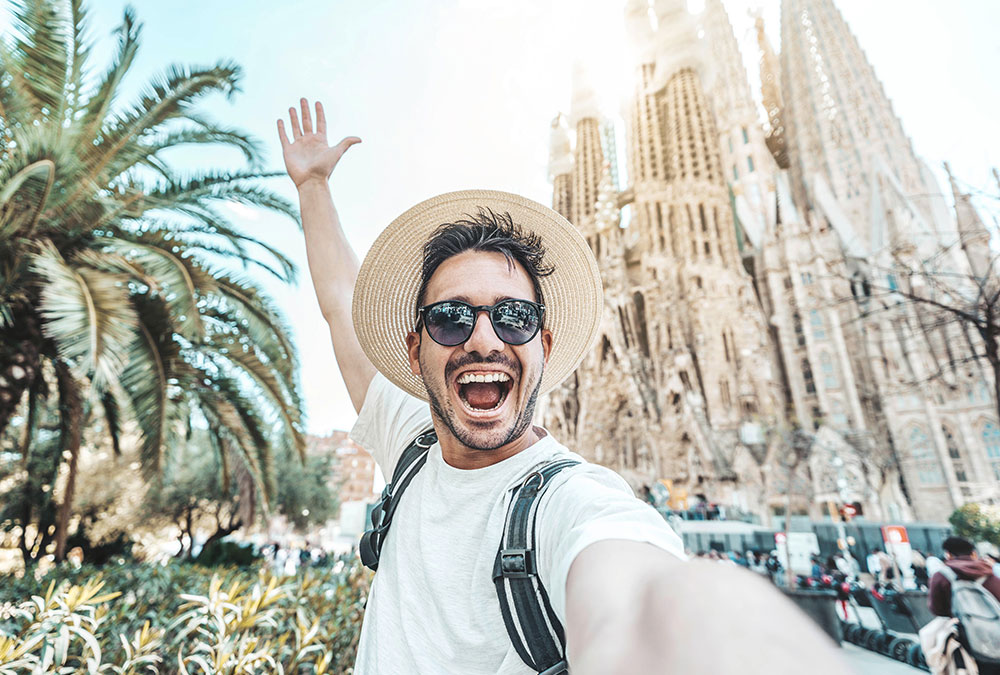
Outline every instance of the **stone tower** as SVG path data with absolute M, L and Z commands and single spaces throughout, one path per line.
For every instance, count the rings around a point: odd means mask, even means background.
M 876 249 L 869 226 L 878 206 L 874 191 L 879 189 L 879 181 L 897 181 L 903 194 L 921 196 L 914 201 L 924 219 L 933 227 L 934 212 L 925 196 L 939 191 L 927 185 L 923 169 L 883 88 L 865 54 L 832 0 L 783 0 L 781 8 L 782 51 L 781 55 L 784 119 L 797 198 L 800 203 L 812 205 L 826 189 L 836 198 L 848 221 L 853 224 L 861 247 L 868 253 Z
M 600 121 L 573 114 L 577 130 L 571 218 L 593 247 L 603 270 L 607 299 L 603 334 L 593 354 L 585 359 L 572 382 L 551 396 L 547 424 L 566 437 L 574 448 L 620 470 L 635 486 L 670 478 L 678 494 L 701 495 L 758 511 L 766 502 L 760 468 L 769 450 L 760 425 L 773 427 L 782 410 L 764 318 L 740 257 L 715 113 L 704 84 L 708 72 L 695 21 L 683 1 L 663 0 L 654 5 L 657 29 L 650 21 L 648 3 L 630 2 L 625 16 L 637 49 L 637 88 L 629 105 L 627 134 L 631 187 L 608 195 L 609 181 L 598 181 L 601 200 L 583 203 L 592 184 L 579 163 L 596 161 L 595 140 Z M 614 201 L 631 208 L 629 229 L 622 231 L 616 218 L 596 215 Z M 759 144 L 767 156 L 761 132 L 757 129 Z M 566 202 L 560 192 L 553 201 Z

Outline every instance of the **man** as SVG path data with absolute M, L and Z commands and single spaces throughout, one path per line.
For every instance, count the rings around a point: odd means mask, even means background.
M 992 566 L 986 561 L 979 559 L 972 542 L 961 537 L 953 536 L 947 538 L 942 544 L 945 554 L 944 565 L 952 571 L 957 579 L 973 581 L 986 576 L 983 588 L 1000 601 L 1000 579 L 992 574 Z M 943 571 L 937 571 L 930 579 L 928 601 L 930 611 L 940 617 L 952 617 L 952 582 Z M 1000 666 L 979 663 L 979 671 L 980 675 L 1000 675 Z
M 511 646 L 490 574 L 503 528 L 505 495 L 543 463 L 563 456 L 583 461 L 532 422 L 536 398 L 558 385 L 575 367 L 598 332 L 603 305 L 598 270 L 586 242 L 568 222 L 550 209 L 515 195 L 483 191 L 452 193 L 429 200 L 405 212 L 380 235 L 360 267 L 342 231 L 327 180 L 343 154 L 360 139 L 349 137 L 329 147 L 321 104 L 313 112 L 303 98 L 300 110 L 289 109 L 291 138 L 277 122 L 286 168 L 298 190 L 310 270 L 322 312 L 329 323 L 336 357 L 359 419 L 351 434 L 373 454 L 388 477 L 405 447 L 432 425 L 438 439 L 400 501 L 369 599 L 358 650 L 355 673 L 531 673 Z M 817 673 L 843 673 L 830 644 L 792 606 L 743 571 L 684 562 L 680 540 L 653 509 L 634 498 L 622 479 L 607 469 L 584 462 L 559 474 L 537 507 L 537 572 L 566 635 L 568 662 L 575 675 L 644 672 L 743 672 L 798 673 L 806 662 Z M 767 607 L 768 620 L 746 630 L 742 613 Z
M 951 569 L 959 579 L 972 581 L 985 576 L 984 588 L 1000 601 L 1000 578 L 993 575 L 991 564 L 979 558 L 974 546 L 970 541 L 961 537 L 953 536 L 947 538 L 942 544 L 945 554 L 944 565 Z M 948 617 L 952 615 L 951 606 L 952 592 L 950 579 L 942 572 L 938 570 L 930 579 L 928 599 L 929 608 L 934 615 Z

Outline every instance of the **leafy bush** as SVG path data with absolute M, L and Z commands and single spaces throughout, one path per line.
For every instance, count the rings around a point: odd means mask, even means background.
M 57 568 L 41 579 L 6 579 L 0 586 L 0 675 L 28 672 L 77 672 L 131 674 L 146 673 L 227 674 L 262 672 L 293 673 L 350 673 L 353 666 L 370 577 L 358 563 L 342 559 L 326 569 L 308 568 L 295 577 L 277 577 L 262 569 L 210 569 L 195 565 L 123 565 L 104 568 Z
M 949 518 L 949 522 L 954 527 L 956 535 L 968 538 L 974 542 L 988 542 L 1000 548 L 1000 507 L 969 503 L 955 510 Z
M 252 546 L 246 545 L 231 541 L 218 540 L 208 544 L 203 548 L 195 559 L 195 563 L 209 567 L 224 566 L 247 567 L 260 562 L 260 557 L 255 554 Z

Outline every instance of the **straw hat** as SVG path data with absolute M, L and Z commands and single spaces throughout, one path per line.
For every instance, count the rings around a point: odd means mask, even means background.
M 553 335 L 552 351 L 542 379 L 541 393 L 547 393 L 557 386 L 575 369 L 598 335 L 603 306 L 603 293 L 598 266 L 588 244 L 574 226 L 554 210 L 520 196 L 499 191 L 465 190 L 437 196 L 412 207 L 392 222 L 377 238 L 362 263 L 353 294 L 353 323 L 362 348 L 375 367 L 392 382 L 410 394 L 424 400 L 428 398 L 422 379 L 411 373 L 404 338 L 414 327 L 422 261 L 422 248 L 437 227 L 476 215 L 480 208 L 510 214 L 516 224 L 539 235 L 546 250 L 545 261 L 555 267 L 553 274 L 539 278 L 546 307 L 544 325 Z

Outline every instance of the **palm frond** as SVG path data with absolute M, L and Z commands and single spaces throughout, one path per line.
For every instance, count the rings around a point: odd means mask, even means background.
M 4 230 L 18 231 L 24 223 L 29 234 L 33 230 L 46 201 L 55 178 L 55 165 L 51 160 L 45 159 L 30 164 L 17 172 L 0 187 L 0 237 L 5 236 Z M 33 179 L 39 179 L 43 177 L 45 181 L 43 185 L 36 185 L 32 191 L 27 189 L 20 206 L 12 202 L 21 189 L 34 183 Z
M 83 113 L 77 125 L 76 139 L 77 145 L 92 144 L 109 114 L 120 86 L 138 51 L 138 43 L 141 33 L 141 24 L 137 22 L 134 9 L 126 6 L 121 24 L 116 30 L 118 38 L 117 48 L 111 63 L 94 92 L 88 99 L 83 107 Z
M 227 361 L 251 379 L 268 399 L 284 425 L 287 437 L 304 462 L 305 454 L 305 438 L 301 428 L 301 414 L 299 409 L 292 405 L 285 383 L 280 380 L 269 365 L 262 362 L 251 349 L 231 349 L 224 353 L 216 352 L 214 359 L 217 363 L 221 360 Z
M 55 342 L 61 357 L 74 365 L 81 376 L 90 378 L 95 390 L 102 391 L 110 385 L 116 384 L 123 368 L 127 345 L 132 341 L 137 321 L 123 277 L 84 266 L 77 266 L 67 263 L 51 243 L 46 241 L 41 243 L 31 263 L 32 270 L 42 282 L 40 310 L 44 320 L 43 333 Z
M 274 367 L 287 378 L 291 378 L 297 368 L 296 353 L 289 337 L 290 329 L 284 323 L 279 309 L 251 283 L 247 280 L 229 275 L 218 275 L 215 280 L 218 293 L 225 301 L 246 323 L 244 330 L 256 344 L 266 345 L 272 342 L 277 344 L 278 350 L 274 352 Z
M 122 387 L 129 399 L 133 417 L 137 420 L 140 437 L 139 452 L 140 462 L 147 477 L 155 475 L 160 469 L 165 447 L 171 431 L 171 422 L 176 416 L 171 395 L 171 386 L 176 387 L 176 370 L 180 361 L 180 347 L 173 337 L 174 333 L 169 310 L 162 298 L 140 295 L 134 298 L 139 318 L 139 329 L 128 351 L 128 362 L 121 377 Z
M 214 281 L 192 258 L 184 255 L 182 248 L 168 240 L 161 234 L 149 232 L 138 233 L 128 240 L 118 237 L 106 237 L 102 242 L 109 252 L 122 256 L 142 269 L 146 278 L 157 279 L 158 291 L 168 303 L 180 330 L 192 340 L 200 340 L 203 334 L 203 328 L 198 308 L 199 294 L 211 292 Z
M 219 91 L 230 98 L 237 90 L 241 72 L 239 66 L 230 62 L 223 62 L 209 68 L 193 68 L 173 66 L 163 75 L 153 79 L 137 102 L 124 112 L 110 117 L 95 145 L 80 147 L 86 151 L 84 155 L 87 171 L 81 178 L 88 184 L 106 183 L 119 174 L 107 172 L 107 168 L 122 150 L 142 137 L 158 132 L 159 126 L 172 119 L 185 119 L 190 104 L 203 95 Z M 71 202 L 83 193 L 74 193 L 67 201 Z
M 64 12 L 56 0 L 17 0 L 12 3 L 12 27 L 13 39 L 8 55 L 12 65 L 19 69 L 9 73 L 12 87 L 16 87 L 31 103 L 32 110 L 39 120 L 56 116 L 63 108 L 70 57 L 69 30 Z

